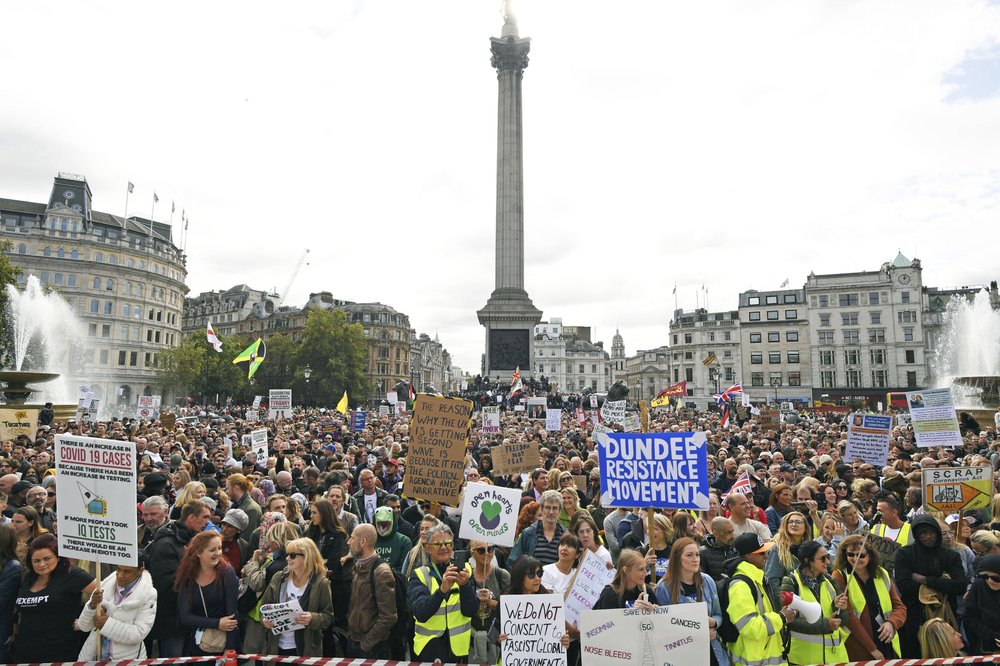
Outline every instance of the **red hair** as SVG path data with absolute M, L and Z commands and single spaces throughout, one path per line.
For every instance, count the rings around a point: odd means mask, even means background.
M 186 547 L 175 577 L 174 590 L 179 591 L 187 584 L 196 581 L 201 566 L 199 557 L 209 546 L 212 539 L 222 539 L 221 534 L 212 530 L 200 532 L 192 538 Z M 216 583 L 221 583 L 227 570 L 232 568 L 224 553 L 215 568 L 217 574 Z

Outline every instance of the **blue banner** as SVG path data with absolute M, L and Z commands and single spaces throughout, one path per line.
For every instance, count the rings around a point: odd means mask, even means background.
M 358 410 L 351 413 L 351 432 L 362 432 L 366 425 L 366 412 Z
M 610 433 L 599 436 L 602 506 L 669 508 L 707 510 L 709 499 L 706 436 L 704 432 L 690 433 Z

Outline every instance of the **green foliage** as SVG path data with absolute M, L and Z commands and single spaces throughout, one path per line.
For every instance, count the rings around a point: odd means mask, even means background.
M 368 347 L 361 324 L 348 324 L 346 313 L 336 310 L 313 309 L 309 313 L 302 340 L 295 355 L 295 378 L 293 384 L 293 395 L 306 395 L 307 386 L 301 371 L 308 365 L 312 371 L 308 387 L 309 401 L 311 405 L 334 407 L 346 390 L 352 405 L 366 398 L 370 393 L 369 382 L 364 370 L 368 354 Z
M 7 255 L 12 250 L 12 245 L 8 240 L 0 241 L 0 313 L 6 314 L 7 300 L 6 285 L 16 285 L 17 276 L 21 274 L 21 269 L 10 263 Z M 9 359 L 13 364 L 13 336 L 7 325 L 8 317 L 0 317 L 4 323 L 0 327 L 0 368 L 9 365 L 3 361 Z
M 238 401 L 244 400 L 249 390 L 245 369 L 232 364 L 232 360 L 242 351 L 245 345 L 235 337 L 222 339 L 223 353 L 217 353 L 207 341 L 203 333 L 196 333 L 182 339 L 180 345 L 164 352 L 160 357 L 160 377 L 164 387 L 180 394 L 193 395 L 200 401 L 204 396 L 211 402 L 215 402 L 215 396 L 219 395 L 219 402 L 223 404 L 228 396 Z

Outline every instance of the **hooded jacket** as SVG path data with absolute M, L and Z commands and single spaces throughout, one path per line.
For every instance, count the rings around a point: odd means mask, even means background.
M 940 526 L 936 519 L 928 515 L 916 516 L 911 526 L 914 542 L 899 549 L 895 561 L 894 577 L 903 603 L 909 610 L 901 639 L 902 658 L 920 658 L 920 653 L 917 632 L 924 619 L 919 594 L 921 584 L 913 580 L 913 574 L 926 575 L 926 586 L 945 594 L 953 612 L 957 609 L 957 597 L 965 592 L 968 582 L 961 557 L 957 551 L 945 547 Z M 929 530 L 936 536 L 936 544 L 929 549 L 921 543 L 920 535 Z
M 410 539 L 397 531 L 397 521 L 395 513 L 391 507 L 381 506 L 375 511 L 375 525 L 378 535 L 375 546 L 375 551 L 394 571 L 401 571 L 407 555 L 412 546 Z M 380 523 L 391 522 L 391 526 L 388 532 L 383 535 L 378 528 Z
M 156 618 L 151 634 L 152 638 L 164 638 L 188 634 L 187 628 L 179 626 L 178 618 L 178 594 L 173 590 L 174 581 L 185 547 L 194 535 L 181 521 L 172 521 L 157 530 L 153 541 L 145 550 L 146 559 L 149 564 L 147 568 L 158 595 Z
M 977 578 L 973 584 L 966 599 L 966 614 L 964 620 L 964 625 L 969 635 L 969 640 L 973 654 L 998 651 L 996 640 L 1000 639 L 1000 591 L 991 590 L 985 579 Z M 985 555 L 977 565 L 977 571 L 1000 574 L 1000 555 Z
M 97 609 L 91 609 L 89 600 L 85 604 L 78 621 L 79 630 L 90 633 L 79 655 L 80 661 L 95 661 L 101 659 L 98 635 L 111 640 L 111 659 L 142 659 L 146 657 L 143 640 L 151 630 L 155 619 L 158 595 L 148 571 L 143 571 L 131 592 L 119 605 L 115 605 L 114 600 L 117 587 L 117 573 L 112 573 L 102 581 L 103 599 L 102 603 L 108 618 L 103 628 L 96 632 L 94 622 Z
M 739 555 L 732 543 L 725 545 L 720 545 L 717 541 L 714 535 L 708 535 L 705 540 L 705 545 L 701 547 L 700 551 L 701 557 L 701 567 L 702 571 L 710 576 L 716 583 L 722 579 L 724 572 L 724 562 Z

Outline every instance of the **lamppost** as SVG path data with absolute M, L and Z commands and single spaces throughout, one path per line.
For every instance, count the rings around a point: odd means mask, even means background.
M 775 399 L 774 399 L 776 406 L 778 403 L 778 388 L 782 386 L 782 377 L 772 377 L 770 381 L 770 385 L 774 388 L 775 392 Z
M 383 380 L 378 380 L 376 383 L 376 394 L 373 403 L 376 407 L 380 402 L 383 392 L 382 392 L 384 384 Z
M 310 377 L 312 373 L 311 367 L 307 364 L 303 370 L 303 374 L 306 384 L 306 406 L 308 406 L 309 398 L 309 385 Z

